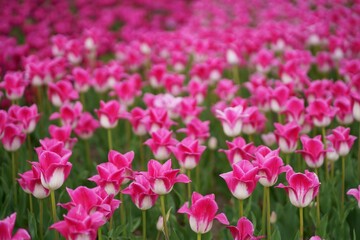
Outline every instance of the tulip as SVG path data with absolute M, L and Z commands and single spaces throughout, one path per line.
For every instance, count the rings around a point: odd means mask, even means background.
M 249 220 L 245 217 L 241 217 L 238 221 L 236 226 L 230 226 L 226 227 L 230 230 L 231 235 L 233 236 L 234 240 L 257 240 L 262 238 L 264 237 L 255 237 L 254 234 L 254 227 L 251 221 Z
M 5 148 L 5 150 L 10 152 L 14 152 L 19 149 L 24 142 L 26 137 L 22 130 L 22 128 L 11 123 L 7 123 L 9 124 L 6 124 L 3 132 L 3 136 L 1 140 L 4 148 Z
M 332 130 L 332 134 L 331 134 L 327 136 L 327 140 L 331 142 L 334 148 L 339 156 L 343 157 L 349 154 L 350 150 L 356 139 L 356 137 L 351 135 L 350 134 L 350 128 L 345 128 L 340 126 Z
M 81 93 L 87 92 L 90 86 L 91 82 L 91 80 L 90 75 L 88 71 L 80 67 L 76 67 L 72 70 L 72 74 L 74 78 L 74 86 L 77 91 Z
M 216 214 L 218 210 L 218 206 L 215 200 L 215 195 L 211 194 L 203 196 L 197 192 L 193 192 L 191 201 L 191 205 L 189 208 L 189 204 L 187 201 L 178 211 L 178 213 L 183 213 L 188 215 L 189 219 L 189 223 L 192 230 L 199 235 L 206 233 L 210 231 L 212 227 L 214 219 L 218 220 L 221 224 L 228 225 L 229 223 L 224 213 Z
M 282 113 L 286 113 L 285 114 L 287 118 L 287 122 L 291 122 L 294 121 L 299 125 L 301 126 L 304 123 L 305 119 L 305 113 L 304 100 L 296 97 L 291 97 L 290 99 L 286 101 L 285 107 Z
M 183 120 L 185 124 L 191 123 L 190 122 L 190 121 L 198 117 L 202 110 L 202 108 L 197 106 L 197 101 L 194 99 L 190 97 L 185 97 L 181 99 L 179 106 L 178 112 L 180 116 Z
M 360 207 L 360 184 L 356 190 L 356 188 L 350 189 L 348 190 L 347 195 L 353 196 L 357 201 L 358 203 L 359 209 Z
M 150 108 L 147 116 L 143 119 L 144 123 L 146 123 L 146 127 L 147 131 L 151 134 L 161 128 L 164 128 L 169 129 L 174 123 L 169 117 L 168 113 L 165 109 L 161 108 Z
M 49 83 L 48 92 L 48 96 L 51 102 L 54 106 L 59 107 L 63 104 L 72 100 L 78 99 L 79 96 L 77 91 L 75 90 L 70 82 L 63 80 L 62 80 L 55 83 Z
M 204 151 L 205 151 L 206 147 L 200 145 L 198 140 L 195 140 L 189 137 L 187 137 L 177 144 L 176 145 L 175 147 L 171 147 L 171 149 L 179 163 L 181 167 L 185 169 L 190 170 L 194 168 L 198 165 L 201 156 Z
M 222 100 L 227 101 L 231 101 L 235 96 L 239 88 L 239 86 L 234 84 L 234 81 L 232 80 L 227 79 L 223 79 L 219 81 L 215 90 L 215 94 Z
M 216 112 L 216 116 L 222 123 L 223 129 L 226 136 L 230 137 L 234 137 L 238 136 L 241 132 L 242 131 L 243 119 L 249 115 L 244 114 L 244 110 L 242 106 L 239 106 L 235 107 L 228 107 L 224 109 L 224 111 L 217 110 Z
M 253 144 L 254 143 L 246 143 L 245 139 L 241 137 L 236 137 L 232 142 L 228 141 L 226 141 L 227 147 L 228 145 L 228 150 L 225 150 L 221 149 L 218 151 L 224 152 L 226 155 L 231 165 L 235 164 L 243 160 L 252 160 L 255 152 L 256 148 Z
M 32 238 L 31 237 L 28 232 L 24 229 L 18 229 L 16 233 L 13 235 L 12 233 L 15 225 L 16 217 L 16 215 L 18 214 L 14 213 L 2 220 L 0 220 L 0 239 L 9 240 L 29 240 Z
M 38 169 L 33 166 L 32 168 L 33 169 L 18 175 L 21 177 L 18 180 L 19 184 L 26 193 L 31 194 L 38 199 L 43 199 L 49 196 L 50 192 L 49 189 L 46 188 L 42 185 L 41 180 L 41 174 Z
M 176 139 L 172 138 L 172 132 L 167 130 L 167 129 L 162 128 L 156 131 L 155 131 L 151 134 L 152 138 L 147 140 L 144 144 L 150 147 L 150 148 L 154 155 L 155 159 L 160 160 L 158 161 L 163 161 L 169 158 L 171 153 L 171 147 L 172 147 L 176 145 L 178 141 Z
M 193 118 L 191 121 L 186 124 L 186 128 L 183 128 L 176 131 L 178 132 L 182 132 L 186 133 L 187 136 L 192 138 L 195 139 L 199 139 L 201 143 L 202 142 L 206 141 L 206 139 L 210 136 L 209 129 L 210 121 L 205 121 L 203 122 L 197 118 Z
M 265 126 L 266 119 L 264 115 L 261 113 L 257 107 L 249 107 L 245 109 L 244 113 L 248 115 L 248 117 L 245 117 L 243 121 L 243 132 L 251 136 L 253 134 L 257 132 L 260 132 L 264 130 Z
M 76 128 L 83 110 L 83 106 L 81 102 L 77 102 L 74 104 L 66 103 L 60 107 L 60 111 L 55 113 L 51 114 L 49 119 L 51 120 L 60 119 L 63 126 L 69 126 L 73 129 L 75 129 Z
M 305 135 L 300 138 L 303 148 L 304 149 L 296 151 L 296 152 L 301 153 L 304 158 L 305 161 L 308 166 L 315 169 L 321 167 L 324 162 L 324 159 L 327 151 L 325 149 L 321 138 L 321 134 L 313 138 L 309 137 Z
M 125 115 L 120 114 L 121 110 L 121 106 L 120 105 L 116 100 L 112 100 L 107 102 L 105 102 L 101 100 L 100 103 L 100 108 L 97 110 L 95 110 L 98 116 L 100 123 L 100 125 L 104 128 L 109 129 L 114 128 L 117 126 L 119 118 Z
M 71 126 L 66 126 L 59 127 L 54 125 L 50 125 L 49 128 L 49 132 L 51 137 L 64 143 L 64 147 L 68 149 L 72 149 L 76 143 L 77 141 L 77 139 L 75 138 L 71 138 L 71 134 L 72 130 Z
M 329 104 L 326 100 L 320 99 L 315 99 L 314 101 L 310 103 L 310 105 L 306 108 L 306 112 L 310 115 L 313 122 L 315 126 L 320 127 L 325 127 L 329 125 L 330 125 L 332 119 L 336 113 L 337 111 L 332 107 Z
M 274 132 L 278 144 L 282 152 L 289 154 L 295 151 L 297 147 L 297 143 L 299 136 L 300 128 L 298 124 L 294 122 L 291 122 L 284 125 L 277 123 L 274 124 L 276 129 Z
M 86 140 L 92 137 L 96 129 L 99 128 L 100 124 L 99 123 L 90 113 L 86 112 L 82 114 L 81 115 L 78 120 L 76 127 L 74 130 L 75 133 L 82 139 Z
M 24 79 L 23 73 L 19 72 L 7 72 L 4 77 L 4 79 L 0 84 L 0 88 L 1 88 L 5 89 L 6 95 L 10 100 L 15 100 L 19 99 L 23 96 L 27 83 Z
M 100 227 L 106 223 L 104 216 L 102 213 L 96 211 L 90 214 L 86 211 L 83 205 L 77 205 L 70 210 L 65 216 L 64 214 L 64 220 L 57 222 L 50 226 L 50 229 L 54 229 L 60 233 L 64 238 L 69 239 L 86 239 L 95 240 L 97 236 L 97 232 Z
M 0 110 L 0 141 L 3 138 L 4 134 L 5 127 L 7 123 L 8 119 L 8 115 L 6 111 L 2 110 Z
M 21 125 L 24 132 L 28 134 L 33 132 L 35 129 L 36 125 L 40 118 L 36 104 L 33 104 L 33 105 L 29 107 L 25 106 L 12 105 L 9 109 L 8 111 L 8 115 L 9 121 L 20 124 Z

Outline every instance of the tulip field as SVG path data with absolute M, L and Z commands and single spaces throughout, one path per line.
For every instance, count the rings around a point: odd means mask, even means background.
M 199 240 L 254 240 L 258 239 L 291 240 L 360 239 L 360 4 L 357 0 L 268 0 L 94 0 L 16 0 L 0 2 L 0 240 L 61 240 L 104 240 L 108 239 Z

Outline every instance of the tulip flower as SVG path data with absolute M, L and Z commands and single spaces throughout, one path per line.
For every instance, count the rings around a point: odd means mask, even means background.
M 357 201 L 358 203 L 359 209 L 360 207 L 360 184 L 356 190 L 356 188 L 350 189 L 348 190 L 347 195 L 353 196 Z
M 189 170 L 195 168 L 198 164 L 200 160 L 202 153 L 205 151 L 206 147 L 200 145 L 198 140 L 195 140 L 189 137 L 187 137 L 177 144 L 176 145 L 175 147 L 171 147 L 171 149 L 179 163 L 182 168 Z
M 225 134 L 229 137 L 234 137 L 238 136 L 241 132 L 242 131 L 243 119 L 248 116 L 248 115 L 244 113 L 244 110 L 242 106 L 238 106 L 236 107 L 228 107 L 224 109 L 224 111 L 217 110 L 216 112 L 216 116 L 222 123 L 223 129 Z
M 303 148 L 302 150 L 295 151 L 302 154 L 307 165 L 312 168 L 317 168 L 321 167 L 324 162 L 324 159 L 327 151 L 325 149 L 323 144 L 321 135 L 319 135 L 313 138 L 309 137 L 305 135 L 300 138 Z
M 3 132 L 3 136 L 1 140 L 4 148 L 5 148 L 6 151 L 13 152 L 19 149 L 24 142 L 26 137 L 21 128 L 21 127 L 15 125 L 11 123 L 7 123 L 9 124 L 6 124 Z
M 238 221 L 236 226 L 230 226 L 226 227 L 230 230 L 231 235 L 233 236 L 234 240 L 257 240 L 262 238 L 264 237 L 255 237 L 254 234 L 254 227 L 251 221 L 249 220 L 245 217 L 241 217 Z
M 7 123 L 8 119 L 8 115 L 6 111 L 2 110 L 0 110 L 0 141 L 3 138 L 4 134 L 5 127 Z
M 24 132 L 28 134 L 33 132 L 35 129 L 36 125 L 40 118 L 36 104 L 31 105 L 30 107 L 24 106 L 13 105 L 9 108 L 8 113 L 8 118 L 10 122 L 16 123 L 21 125 Z
M 113 164 L 109 162 L 108 162 L 97 165 L 97 170 L 98 174 L 93 176 L 87 180 L 94 181 L 97 185 L 103 189 L 109 194 L 117 195 L 120 191 L 121 185 L 124 180 L 124 175 L 125 169 L 119 169 Z
M 64 220 L 57 222 L 50 226 L 50 229 L 54 229 L 60 233 L 64 238 L 69 239 L 86 239 L 95 240 L 97 236 L 97 232 L 100 227 L 106 223 L 104 216 L 102 213 L 96 211 L 90 214 L 86 211 L 83 205 L 78 205 L 71 209 L 70 209 L 68 213 L 64 216 Z
M 337 110 L 330 106 L 328 102 L 322 99 L 315 99 L 314 101 L 310 103 L 310 105 L 306 108 L 306 112 L 310 115 L 314 125 L 318 127 L 325 127 L 329 125 L 330 125 L 331 121 L 335 114 L 336 114 Z
M 7 72 L 4 77 L 4 79 L 0 84 L 0 88 L 1 88 L 5 89 L 6 95 L 10 100 L 15 100 L 19 99 L 23 96 L 27 83 L 24 79 L 23 73 L 19 72 Z
M 187 124 L 196 117 L 197 119 L 202 110 L 202 108 L 197 106 L 197 101 L 194 99 L 190 97 L 184 97 L 186 98 L 182 98 L 180 102 L 178 112 L 180 116 L 183 120 L 185 124 Z
M 90 113 L 86 112 L 82 114 L 81 115 L 78 120 L 76 127 L 74 130 L 74 131 L 80 138 L 85 140 L 91 138 L 93 135 L 96 129 L 99 128 L 100 124 L 99 123 Z
M 71 134 L 72 130 L 71 126 L 67 126 L 67 125 L 60 127 L 59 127 L 55 125 L 50 125 L 49 128 L 49 132 L 51 137 L 64 143 L 64 147 L 68 149 L 72 149 L 76 143 L 77 141 L 77 139 L 75 138 L 71 138 Z
M 70 82 L 63 80 L 62 80 L 55 83 L 49 83 L 48 94 L 48 96 L 51 102 L 54 106 L 59 107 L 63 104 L 70 101 L 70 100 L 74 100 L 79 98 L 79 93 L 75 90 Z
M 73 130 L 77 125 L 83 110 L 83 106 L 81 102 L 77 102 L 74 104 L 66 103 L 60 107 L 60 111 L 55 113 L 51 114 L 49 119 L 51 120 L 60 119 L 63 126 L 70 126 Z
M 76 67 L 72 70 L 72 74 L 74 79 L 74 86 L 77 91 L 81 93 L 87 92 L 90 86 L 91 82 L 91 80 L 90 75 L 88 71 L 80 67 Z
M 168 129 L 175 123 L 171 120 L 170 119 L 168 113 L 165 109 L 161 108 L 150 108 L 148 114 L 144 119 L 143 119 L 146 124 L 146 128 L 147 130 L 150 134 L 156 131 L 161 128 L 165 128 Z
M 305 119 L 305 113 L 304 100 L 296 97 L 291 97 L 291 98 L 287 100 L 283 111 L 282 112 L 283 114 L 284 112 L 287 118 L 287 122 L 291 122 L 294 121 L 300 126 L 304 123 Z
M 110 150 L 108 154 L 108 161 L 113 164 L 116 168 L 120 170 L 122 169 L 124 170 L 123 175 L 123 182 L 120 184 L 125 184 L 127 183 L 132 179 L 133 171 L 131 168 L 131 165 L 134 158 L 134 152 L 132 151 L 122 154 L 116 151 L 112 150 Z
M 168 131 L 167 129 L 162 128 L 156 131 L 155 131 L 151 134 L 152 138 L 147 140 L 144 144 L 150 147 L 150 148 L 154 155 L 155 159 L 160 160 L 158 161 L 163 161 L 169 158 L 171 153 L 171 147 L 176 145 L 178 141 L 176 139 L 172 138 L 172 131 Z
M 136 107 L 131 110 L 129 118 L 130 123 L 131 123 L 134 134 L 138 136 L 144 136 L 146 133 L 146 125 L 143 120 L 147 113 L 147 111 L 142 109 L 138 107 Z
M 28 232 L 24 229 L 18 229 L 16 233 L 13 236 L 13 232 L 12 234 L 15 225 L 16 217 L 16 215 L 18 214 L 14 213 L 2 220 L 0 220 L 0 239 L 9 240 L 29 240 L 32 238 L 31 237 Z
M 178 129 L 177 132 L 182 132 L 186 133 L 187 136 L 192 138 L 195 139 L 199 139 L 201 143 L 202 142 L 203 142 L 210 136 L 209 129 L 210 121 L 205 121 L 203 122 L 197 118 L 193 118 L 191 121 L 186 124 L 186 128 Z
M 231 101 L 235 96 L 239 88 L 239 86 L 234 84 L 234 81 L 232 80 L 227 79 L 223 79 L 219 81 L 215 90 L 215 94 L 222 100 L 227 101 Z
M 290 94 L 290 90 L 284 85 L 280 85 L 271 91 L 270 102 L 270 107 L 273 112 L 279 113 L 284 110 L 284 108 L 285 104 L 288 99 Z
M 277 186 L 279 188 L 284 188 L 288 194 L 291 203 L 295 206 L 299 208 L 303 208 L 309 205 L 318 193 L 319 191 L 320 183 L 318 178 L 316 174 L 305 170 L 305 173 L 296 173 L 290 168 L 286 174 L 286 179 L 289 185 L 287 186 L 283 185 L 282 183 Z
M 248 116 L 244 118 L 243 123 L 243 132 L 246 134 L 251 135 L 257 132 L 260 132 L 264 130 L 265 126 L 266 119 L 264 115 L 261 113 L 257 107 L 249 107 L 245 109 L 244 113 L 248 115 Z
M 331 142 L 334 148 L 339 156 L 343 157 L 349 154 L 350 150 L 356 139 L 356 137 L 351 135 L 350 134 L 350 128 L 345 128 L 340 126 L 332 130 L 332 134 L 331 134 L 327 136 L 327 140 Z
M 241 137 L 236 137 L 232 142 L 228 141 L 226 141 L 227 147 L 228 145 L 228 150 L 225 150 L 221 149 L 218 151 L 224 152 L 226 155 L 231 165 L 235 164 L 243 160 L 252 160 L 255 152 L 256 148 L 253 144 L 254 143 L 246 143 L 245 139 Z
M 81 186 L 73 190 L 67 187 L 66 189 L 71 200 L 70 202 L 62 204 L 58 204 L 69 211 L 73 208 L 79 205 L 82 205 L 85 211 L 89 214 L 96 212 L 101 212 L 108 221 L 112 216 L 114 212 L 119 206 L 121 202 L 115 198 L 114 200 L 114 195 L 110 195 L 98 187 L 92 189 L 82 186 Z
M 274 124 L 276 129 L 274 132 L 278 144 L 282 152 L 287 153 L 291 153 L 295 151 L 297 147 L 297 143 L 299 136 L 300 128 L 298 124 L 294 122 L 291 122 L 284 125 L 277 123 Z
M 105 102 L 101 100 L 100 103 L 100 108 L 97 110 L 95 110 L 98 116 L 100 123 L 100 125 L 104 128 L 109 129 L 114 128 L 118 125 L 117 124 L 120 117 L 124 117 L 126 115 L 121 114 L 121 107 L 119 103 L 115 100 L 110 100 L 112 101 Z
M 38 199 L 42 199 L 48 197 L 50 193 L 49 189 L 46 188 L 42 185 L 41 180 L 41 174 L 38 169 L 33 166 L 32 165 L 32 170 L 27 171 L 22 174 L 19 174 L 20 178 L 18 180 L 19 184 L 26 193 L 31 194 L 36 198 Z
M 303 208 L 309 205 L 313 199 L 317 196 L 319 192 L 320 184 L 317 174 L 305 170 L 305 173 L 295 173 L 290 166 L 286 174 L 286 178 L 289 185 L 287 186 L 280 184 L 276 187 L 285 189 L 289 196 L 290 201 L 294 206 L 299 208 L 300 214 L 299 213 L 300 223 L 300 239 L 303 239 Z
M 222 224 L 226 225 L 230 224 L 224 213 L 216 214 L 218 210 L 218 206 L 215 200 L 215 195 L 211 194 L 203 196 L 197 192 L 193 192 L 191 201 L 191 205 L 189 208 L 189 204 L 187 201 L 178 211 L 178 213 L 183 213 L 188 215 L 189 219 L 189 223 L 192 230 L 199 235 L 209 232 L 212 228 L 214 219 L 218 220 Z

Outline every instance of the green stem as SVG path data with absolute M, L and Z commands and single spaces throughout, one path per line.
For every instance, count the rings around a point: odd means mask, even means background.
M 241 199 L 239 199 L 239 217 L 241 218 L 243 215 L 243 200 Z
M 29 194 L 29 204 L 31 215 L 35 214 L 34 213 L 33 208 L 32 196 L 33 195 Z
M 84 140 L 85 144 L 85 148 L 86 160 L 89 170 L 91 169 L 92 165 L 92 163 L 90 157 L 90 151 L 89 140 Z
M 358 156 L 357 154 L 358 158 L 358 176 L 360 181 L 360 121 L 359 123 L 359 127 L 358 125 L 359 133 L 357 141 L 358 139 Z
M 109 129 L 111 128 L 107 129 L 108 137 L 108 141 L 109 151 L 113 149 L 112 142 L 112 138 L 111 129 Z
M 266 201 L 267 197 L 267 194 L 266 187 L 264 187 L 263 196 L 263 200 L 262 217 L 262 229 L 264 236 L 266 233 L 266 217 L 267 199 Z
M 40 239 L 42 240 L 43 238 L 43 201 L 41 198 L 39 201 L 39 215 L 40 213 L 39 219 L 40 217 L 39 222 L 39 231 Z
M 266 206 L 267 212 L 267 239 L 271 239 L 271 232 L 270 215 L 270 209 L 271 211 L 270 202 L 270 188 L 268 187 L 266 187 L 266 192 L 267 208 Z
M 197 233 L 197 240 L 201 240 L 202 235 L 200 234 L 202 233 Z
M 125 125 L 126 133 L 126 140 L 125 149 L 124 148 L 125 152 L 128 148 L 129 149 L 130 144 L 131 140 L 131 125 L 129 121 L 126 121 Z
M 121 224 L 123 227 L 126 223 L 125 214 L 124 202 L 123 197 L 123 195 L 120 190 L 120 198 L 119 196 L 121 203 L 120 208 L 120 212 Z M 125 237 L 127 234 L 127 232 L 126 227 L 124 231 Z
M 55 223 L 57 220 L 56 210 L 55 199 L 55 195 L 54 190 L 51 190 L 50 193 L 51 198 L 52 214 L 53 222 Z M 58 234 L 55 230 L 55 239 L 58 239 L 59 237 L 58 238 Z
M 299 209 L 300 215 L 299 213 L 300 223 L 300 240 L 303 240 L 303 235 L 304 237 L 303 230 L 304 229 L 303 222 L 303 209 L 301 206 Z
M 250 142 L 254 143 L 254 138 L 253 134 L 250 134 L 249 137 L 249 143 L 252 143 Z
M 196 171 L 195 169 L 196 175 L 196 189 L 199 193 L 200 191 L 200 165 L 199 163 L 197 167 L 196 165 Z
M 320 226 L 320 193 L 318 193 L 318 195 L 316 197 L 316 224 L 317 222 L 316 226 L 318 230 Z M 319 169 L 315 168 L 315 172 L 318 177 L 318 170 Z
M 30 134 L 28 134 L 27 137 L 27 142 L 28 156 L 29 161 L 31 159 L 32 161 L 32 148 Z
M 191 205 L 191 182 L 190 182 L 188 183 L 187 184 L 187 192 L 189 204 L 189 208 Z M 188 174 L 189 179 L 191 179 L 191 170 L 189 169 L 185 170 L 187 171 L 187 176 Z
M 286 164 L 289 165 L 290 163 L 290 154 L 288 153 L 286 153 Z
M 165 196 L 163 195 L 160 196 L 161 204 L 161 210 L 163 218 L 163 226 L 165 238 L 167 240 L 169 239 L 168 231 L 167 226 L 166 212 L 165 207 Z
M 101 227 L 99 227 L 98 232 L 98 240 L 102 240 L 102 232 Z
M 326 156 L 325 157 L 325 178 L 327 181 L 329 177 L 328 166 L 328 160 Z M 323 141 L 324 149 L 328 148 L 326 146 L 326 132 L 325 127 L 322 127 L 322 133 Z
M 235 81 L 235 83 L 239 85 L 241 84 L 239 76 L 239 72 L 238 67 L 237 65 L 233 65 L 232 71 L 233 73 L 233 77 Z
M 143 225 L 142 223 L 143 227 L 142 225 L 143 230 L 142 234 L 143 238 L 143 240 L 146 240 L 146 211 L 144 210 L 142 210 L 142 219 Z
M 16 179 L 16 174 L 17 170 L 15 156 L 15 152 L 11 152 L 12 164 L 12 173 L 13 185 L 13 189 L 15 205 L 17 204 L 17 196 Z
M 140 159 L 141 169 L 145 169 L 145 164 L 144 153 L 143 140 L 141 135 L 139 138 L 140 142 L 139 146 L 140 150 Z
M 342 217 L 344 213 L 344 209 L 345 195 L 345 156 L 342 156 L 342 186 L 341 191 L 342 189 L 341 196 L 341 201 L 342 205 L 341 207 Z

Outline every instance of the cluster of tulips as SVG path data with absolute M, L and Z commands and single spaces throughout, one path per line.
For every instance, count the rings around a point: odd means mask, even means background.
M 1 1 L 0 46 L 0 136 L 1 144 L 0 185 L 0 239 L 59 239 L 59 234 L 66 239 L 214 239 L 248 240 L 253 239 L 356 239 L 360 232 L 357 227 L 360 216 L 360 32 L 360 4 L 355 1 L 296 1 L 274 0 L 268 1 L 205 0 L 173 1 L 158 0 L 48 1 Z M 13 235 L 15 225 L 20 229 Z

